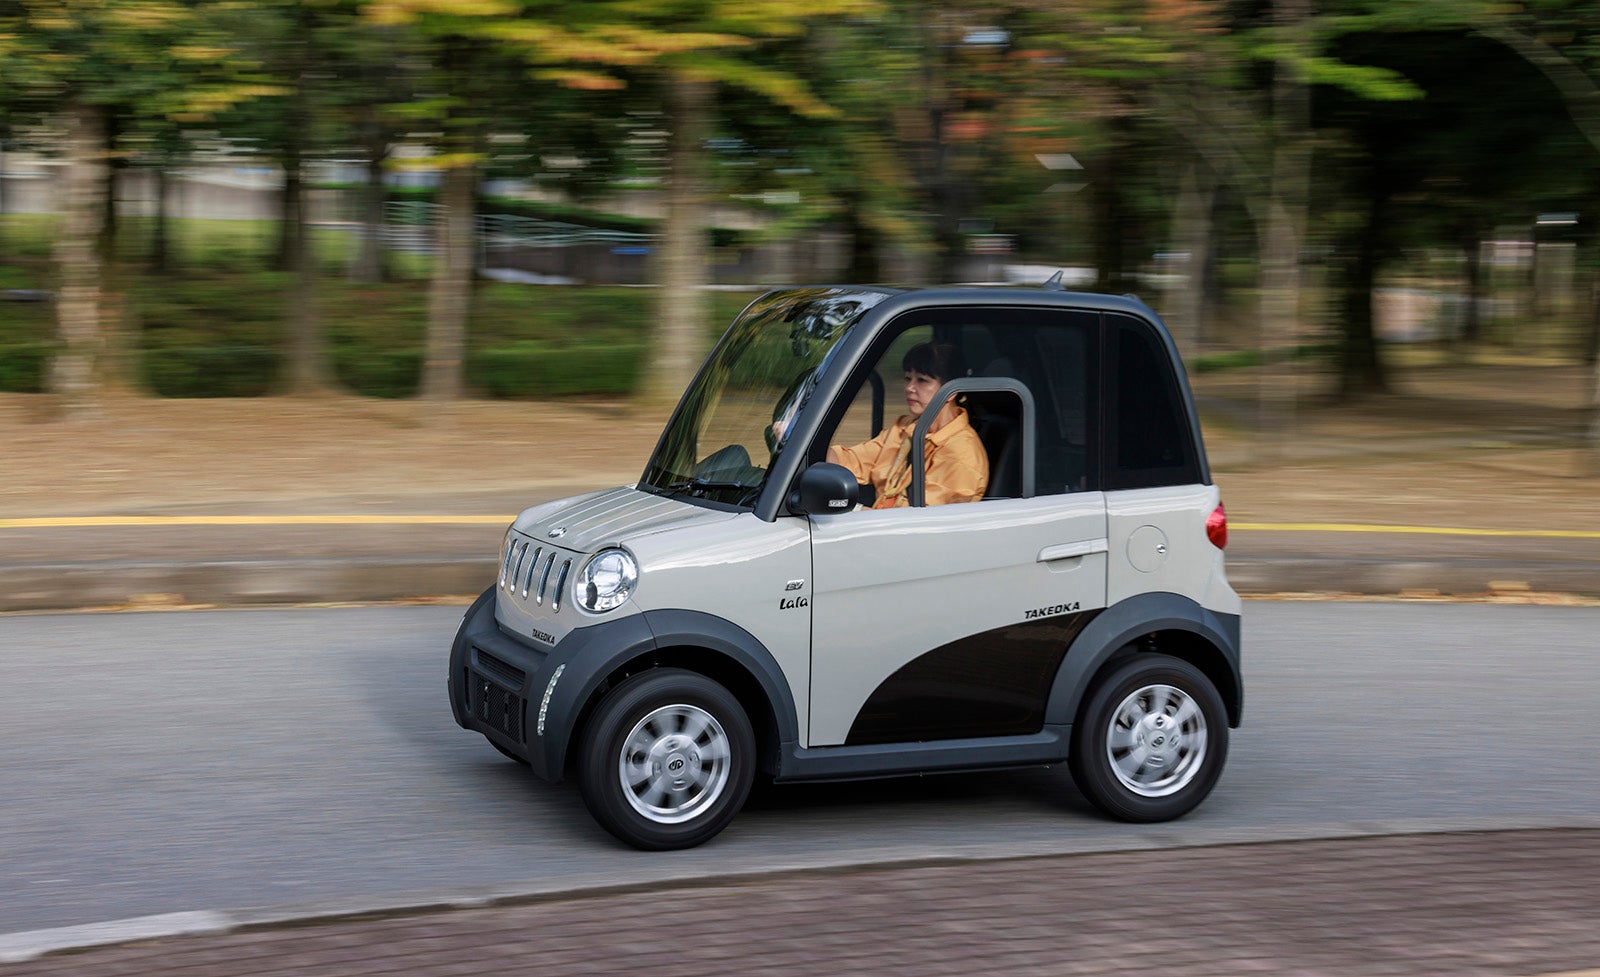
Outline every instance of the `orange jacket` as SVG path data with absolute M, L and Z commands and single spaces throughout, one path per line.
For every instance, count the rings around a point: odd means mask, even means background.
M 958 407 L 954 419 L 925 438 L 925 501 L 928 506 L 980 500 L 986 488 L 989 473 L 986 452 L 964 409 Z M 909 504 L 906 495 L 910 487 L 909 440 L 917 419 L 904 414 L 872 440 L 852 447 L 836 446 L 839 463 L 851 471 L 859 484 L 872 484 L 878 493 L 873 508 L 903 507 Z

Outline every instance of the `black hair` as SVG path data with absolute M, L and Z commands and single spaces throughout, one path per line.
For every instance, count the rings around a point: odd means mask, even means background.
M 956 346 L 946 343 L 924 342 L 911 347 L 902 358 L 902 370 L 919 373 L 936 378 L 941 384 L 967 376 L 967 367 L 963 358 Z

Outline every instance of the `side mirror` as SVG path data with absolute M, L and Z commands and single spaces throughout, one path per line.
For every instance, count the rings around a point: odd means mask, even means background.
M 789 510 L 801 514 L 824 514 L 851 511 L 859 501 L 859 487 L 853 474 L 843 466 L 824 462 L 811 465 L 802 472 L 797 490 L 791 493 L 788 500 Z

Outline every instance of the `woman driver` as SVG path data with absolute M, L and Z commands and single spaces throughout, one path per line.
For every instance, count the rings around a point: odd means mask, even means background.
M 946 381 L 966 375 L 959 351 L 951 344 L 921 343 L 909 349 L 902 360 L 908 415 L 903 415 L 871 441 L 851 447 L 830 446 L 825 460 L 848 468 L 860 484 L 871 484 L 877 492 L 872 508 L 906 507 L 911 478 L 910 462 L 911 446 L 910 436 L 932 398 Z M 925 446 L 925 503 L 929 505 L 981 500 L 988 481 L 988 463 L 984 446 L 970 424 L 967 411 L 952 398 L 944 403 L 928 429 Z

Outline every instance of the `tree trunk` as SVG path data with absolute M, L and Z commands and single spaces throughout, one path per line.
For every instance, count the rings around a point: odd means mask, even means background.
M 93 110 L 100 118 L 97 128 L 103 143 L 102 164 L 99 169 L 99 178 L 104 182 L 99 197 L 99 203 L 103 210 L 97 231 L 96 248 L 103 263 L 115 261 L 115 251 L 118 228 L 118 201 L 117 190 L 120 165 L 116 151 L 120 125 L 120 120 L 114 107 L 103 106 Z
M 296 36 L 291 40 L 285 73 L 292 87 L 285 105 L 280 153 L 283 177 L 279 219 L 280 240 L 273 268 L 280 271 L 297 271 L 301 267 L 299 251 L 307 246 L 304 229 L 305 216 L 304 161 L 307 131 L 311 123 L 309 86 L 315 59 L 312 47 L 316 15 L 310 5 L 302 4 L 298 6 L 295 26 Z
M 1271 188 L 1261 240 L 1261 340 L 1263 359 L 1258 405 L 1260 429 L 1285 435 L 1293 431 L 1297 397 L 1292 355 L 1299 338 L 1300 250 L 1309 182 L 1306 136 L 1310 120 L 1310 90 L 1288 57 L 1274 65 Z M 1309 57 L 1313 45 L 1309 36 L 1310 0 L 1277 0 L 1273 18 L 1297 56 Z
M 1589 313 L 1590 334 L 1588 339 L 1586 360 L 1594 369 L 1594 379 L 1589 403 L 1590 419 L 1587 443 L 1587 469 L 1590 474 L 1600 475 L 1600 279 L 1591 288 L 1591 305 Z
M 645 402 L 652 407 L 668 407 L 676 402 L 691 381 L 703 357 L 710 306 L 704 289 L 710 264 L 709 245 L 704 227 L 704 141 L 709 132 L 709 117 L 713 95 L 710 83 L 675 73 L 667 79 L 670 129 L 664 202 L 665 211 L 657 273 L 660 286 L 660 310 L 645 389 Z
M 862 206 L 865 194 L 859 187 L 842 194 L 845 227 L 850 240 L 850 256 L 846 279 L 852 283 L 865 284 L 878 282 L 882 279 L 881 248 L 881 236 L 865 217 Z
M 103 341 L 100 319 L 102 264 L 97 245 L 104 213 L 103 117 L 97 108 L 79 103 L 69 108 L 66 138 L 67 163 L 61 185 L 62 225 L 54 250 L 61 278 L 56 306 L 60 347 L 50 370 L 49 389 L 69 417 L 92 411 L 99 397 L 99 370 Z
M 316 307 L 317 281 L 317 259 L 308 229 L 302 226 L 298 234 L 301 243 L 296 256 L 295 283 L 289 296 L 290 312 L 290 339 L 287 368 L 287 391 L 293 395 L 315 396 L 330 393 L 333 387 L 332 374 Z
M 385 133 L 376 118 L 376 107 L 368 106 L 362 110 L 366 118 L 363 127 L 367 134 L 366 170 L 367 182 L 359 191 L 360 242 L 357 255 L 350 268 L 349 279 L 355 282 L 377 283 L 385 279 L 385 269 L 382 236 L 385 217 L 386 192 L 384 162 L 388 154 L 388 141 Z
M 167 214 L 169 193 L 171 180 L 167 160 L 162 160 L 154 172 L 155 187 L 154 222 L 150 254 L 148 263 L 151 273 L 164 274 L 170 270 L 170 257 Z
M 286 137 L 282 152 L 283 183 L 279 205 L 279 243 L 272 267 L 279 271 L 291 271 L 300 267 L 300 252 L 306 246 L 303 238 L 304 216 L 304 192 L 302 182 L 302 149 L 297 125 L 290 125 L 291 134 Z
M 1463 313 L 1459 340 L 1462 345 L 1474 344 L 1479 340 L 1482 330 L 1482 309 L 1486 300 L 1485 287 L 1487 283 L 1482 264 L 1482 243 L 1475 232 L 1463 241 L 1466 293 L 1466 304 Z
M 1597 359 L 1589 407 L 1590 413 L 1590 421 L 1587 440 L 1588 468 L 1590 473 L 1600 475 L 1600 358 Z
M 1125 156 L 1127 119 L 1119 115 L 1107 120 L 1110 142 L 1103 157 L 1088 166 L 1093 204 L 1096 286 L 1102 292 L 1118 293 L 1129 291 L 1123 257 L 1124 234 L 1120 174 Z
M 476 168 L 469 164 L 461 164 L 444 171 L 440 192 L 441 206 L 435 229 L 436 253 L 429 297 L 427 351 L 422 376 L 421 395 L 425 400 L 446 402 L 460 399 L 468 317 L 470 312 L 473 273 L 476 182 Z
M 1340 307 L 1342 324 L 1339 391 L 1341 398 L 1350 398 L 1370 393 L 1387 392 L 1387 377 L 1380 358 L 1373 312 L 1373 300 L 1379 262 L 1378 242 L 1382 203 L 1377 194 L 1373 192 L 1364 216 L 1365 224 L 1354 236 L 1354 252 L 1347 260 L 1341 285 Z
M 6 182 L 4 177 L 5 169 L 5 144 L 8 133 L 8 127 L 0 120 L 0 258 L 5 254 L 5 231 L 7 208 Z
M 1212 237 L 1212 214 L 1216 196 L 1216 180 L 1199 161 L 1191 161 L 1182 174 L 1174 215 L 1172 236 L 1177 248 L 1186 254 L 1183 283 L 1177 290 L 1167 322 L 1182 353 L 1190 357 L 1196 352 L 1205 335 L 1208 284 L 1206 270 L 1209 266 Z

